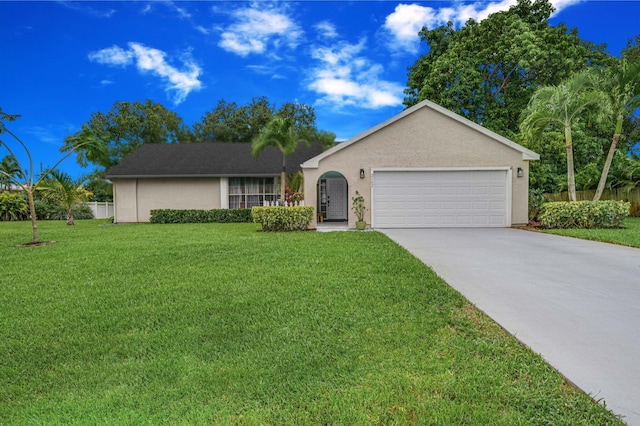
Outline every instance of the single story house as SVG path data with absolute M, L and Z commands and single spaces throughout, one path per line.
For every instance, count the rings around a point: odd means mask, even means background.
M 190 144 L 145 144 L 128 156 L 120 163 L 107 171 L 105 177 L 113 183 L 114 207 L 114 220 L 118 223 L 149 222 L 151 209 L 194 209 L 245 208 L 261 205 L 266 201 L 275 202 L 280 188 L 279 179 L 282 168 L 282 153 L 274 147 L 266 147 L 257 158 L 253 158 L 250 143 L 194 143 Z M 308 146 L 301 143 L 296 151 L 286 158 L 286 173 L 299 173 L 301 163 L 323 152 L 323 146 L 317 143 Z
M 373 228 L 462 227 L 507 227 L 528 222 L 528 189 L 529 161 L 538 160 L 539 155 L 459 115 L 428 101 L 423 101 L 380 124 L 302 163 L 305 200 L 317 200 L 317 208 L 325 220 L 348 221 L 349 227 L 354 227 L 356 219 L 351 211 L 351 199 L 357 191 L 364 196 L 367 209 L 365 220 Z
M 302 144 L 296 152 L 287 158 L 287 173 L 303 170 L 305 204 L 317 208 L 311 228 L 317 227 L 317 221 L 342 221 L 355 228 L 355 218 L 350 206 L 356 191 L 364 196 L 367 209 L 365 219 L 371 228 L 412 227 L 507 227 L 528 222 L 529 161 L 538 160 L 539 155 L 487 129 L 429 101 L 423 101 L 378 125 L 325 151 L 317 144 L 310 147 Z M 114 183 L 115 222 L 143 222 L 149 220 L 150 210 L 159 208 L 198 209 L 249 207 L 276 200 L 282 156 L 275 148 L 266 148 L 256 160 L 252 158 L 250 144 L 224 143 L 144 145 L 120 163 L 109 170 L 105 176 Z

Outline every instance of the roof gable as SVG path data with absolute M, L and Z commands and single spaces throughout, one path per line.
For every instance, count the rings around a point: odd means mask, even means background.
M 321 160 L 353 144 L 386 127 L 423 108 L 429 108 L 442 114 L 447 117 L 480 133 L 488 137 L 521 153 L 523 160 L 539 160 L 539 154 L 528 149 L 457 114 L 430 101 L 425 100 L 405 110 L 393 117 L 375 126 L 356 136 L 338 144 L 329 150 L 325 151 L 303 163 L 301 168 L 317 168 Z
M 267 147 L 259 154 L 258 158 L 253 158 L 250 143 L 192 143 L 190 144 L 144 144 L 118 164 L 109 169 L 106 174 L 106 178 L 169 177 L 210 177 L 233 176 L 277 176 L 282 170 L 282 154 L 277 148 Z M 294 173 L 300 170 L 301 163 L 321 153 L 323 149 L 322 144 L 316 143 L 309 146 L 301 142 L 296 151 L 287 157 L 286 166 L 287 173 Z

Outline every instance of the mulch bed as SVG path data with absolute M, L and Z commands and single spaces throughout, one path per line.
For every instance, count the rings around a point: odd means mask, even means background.
M 38 242 L 33 242 L 18 244 L 14 246 L 16 247 L 31 247 L 47 245 L 51 245 L 57 243 L 54 241 L 42 241 Z

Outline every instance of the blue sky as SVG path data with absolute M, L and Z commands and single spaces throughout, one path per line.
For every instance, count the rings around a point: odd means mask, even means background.
M 96 111 L 107 112 L 115 101 L 153 100 L 178 113 L 191 126 L 222 99 L 244 105 L 254 97 L 265 96 L 278 105 L 291 100 L 315 106 L 318 128 L 336 133 L 340 141 L 349 138 L 402 111 L 403 90 L 407 79 L 407 68 L 425 51 L 416 34 L 424 24 L 431 29 L 450 20 L 460 25 L 469 18 L 482 19 L 492 12 L 507 9 L 516 0 L 466 2 L 330 1 L 271 2 L 263 1 L 134 1 L 128 2 L 0 1 L 0 106 L 5 112 L 23 116 L 9 127 L 30 146 L 36 167 L 53 165 L 62 155 L 58 152 L 65 136 L 75 133 Z M 640 1 L 552 0 L 557 10 L 551 23 L 565 22 L 569 27 L 577 27 L 582 38 L 597 43 L 606 43 L 611 54 L 618 55 L 629 39 L 639 34 Z M 78 177 L 83 172 L 71 157 L 60 168 Z M 16 153 L 23 163 L 25 156 L 16 148 Z

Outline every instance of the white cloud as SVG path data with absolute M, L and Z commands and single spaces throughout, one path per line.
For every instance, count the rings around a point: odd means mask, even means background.
M 462 5 L 454 11 L 453 20 L 456 25 L 462 25 L 470 19 L 472 19 L 479 22 L 483 20 L 493 13 L 501 11 L 505 11 L 518 2 L 515 0 L 502 0 L 498 2 L 488 3 L 475 3 Z
M 187 55 L 182 60 L 184 67 L 180 70 L 169 64 L 166 60 L 166 52 L 148 47 L 142 44 L 131 42 L 126 50 L 114 45 L 114 46 L 89 54 L 89 59 L 96 62 L 113 66 L 127 66 L 135 62 L 137 69 L 142 72 L 158 76 L 165 82 L 165 90 L 173 94 L 172 98 L 175 104 L 183 102 L 187 95 L 192 91 L 201 89 L 202 85 L 198 78 L 201 72 L 200 67 Z
M 580 3 L 587 0 L 553 0 L 550 2 L 554 5 L 555 11 L 552 15 L 553 16 L 557 14 L 567 7 Z
M 67 1 L 63 0 L 56 3 L 70 9 L 75 10 L 81 11 L 100 18 L 111 18 L 117 11 L 113 9 L 101 10 L 97 9 L 90 6 L 86 6 L 91 2 L 87 2 L 81 1 L 82 2 L 72 1 Z
M 507 10 L 518 2 L 516 0 L 502 0 L 493 2 L 479 1 L 472 3 L 455 2 L 446 7 L 434 8 L 417 4 L 399 4 L 391 14 L 386 17 L 383 28 L 391 37 L 388 44 L 392 50 L 415 54 L 419 48 L 419 32 L 424 25 L 429 29 L 433 29 L 450 21 L 456 26 L 461 26 L 471 18 L 478 22 L 487 18 L 490 14 Z M 551 1 L 558 14 L 562 9 L 585 0 L 553 0 Z
M 99 51 L 89 53 L 89 59 L 98 63 L 116 66 L 126 66 L 132 63 L 134 55 L 132 51 L 123 49 L 115 45 L 111 47 L 103 49 Z
M 174 3 L 174 2 L 170 1 L 169 2 L 165 2 L 165 6 L 166 5 L 175 11 L 181 19 L 191 19 L 192 15 L 185 9 L 178 6 Z
M 375 64 L 361 54 L 365 48 L 366 39 L 362 39 L 358 44 L 350 44 L 345 42 L 337 43 L 330 47 L 315 47 L 312 51 L 312 58 L 318 61 L 319 65 L 312 70 L 308 88 L 321 96 L 320 103 L 329 104 L 338 109 L 345 105 L 371 109 L 401 105 L 402 99 L 403 86 L 399 84 L 382 80 L 380 76 L 384 69 L 380 64 Z
M 284 45 L 294 49 L 298 44 L 302 35 L 302 31 L 299 27 L 286 13 L 284 9 L 276 9 L 272 7 L 260 11 L 255 4 L 250 7 L 234 10 L 231 15 L 235 22 L 222 30 L 219 46 L 224 49 L 244 57 L 250 54 L 265 54 L 268 48 L 278 49 Z
M 323 21 L 314 25 L 314 29 L 319 33 L 320 37 L 327 39 L 331 39 L 336 38 L 338 34 L 336 30 L 335 25 L 328 21 Z
M 272 79 L 285 79 L 285 76 L 277 72 L 277 67 L 273 67 L 268 65 L 247 65 L 245 68 L 250 70 L 256 74 L 268 76 Z
M 439 10 L 415 4 L 399 4 L 395 9 L 393 13 L 387 16 L 385 22 L 384 27 L 392 36 L 391 44 L 393 45 L 394 50 L 400 50 L 412 53 L 416 53 L 419 46 L 419 40 L 418 33 L 424 26 L 431 28 L 441 25 L 443 20 L 450 16 L 450 9 L 443 8 Z M 441 14 L 440 11 L 446 11 Z
M 210 31 L 206 28 L 200 25 L 196 25 L 194 28 L 199 32 L 204 35 L 209 35 Z
M 75 125 L 68 124 L 51 124 L 40 126 L 34 126 L 27 128 L 25 132 L 35 139 L 43 143 L 58 146 L 60 146 L 64 140 L 65 136 L 73 133 L 71 129 L 75 129 Z

